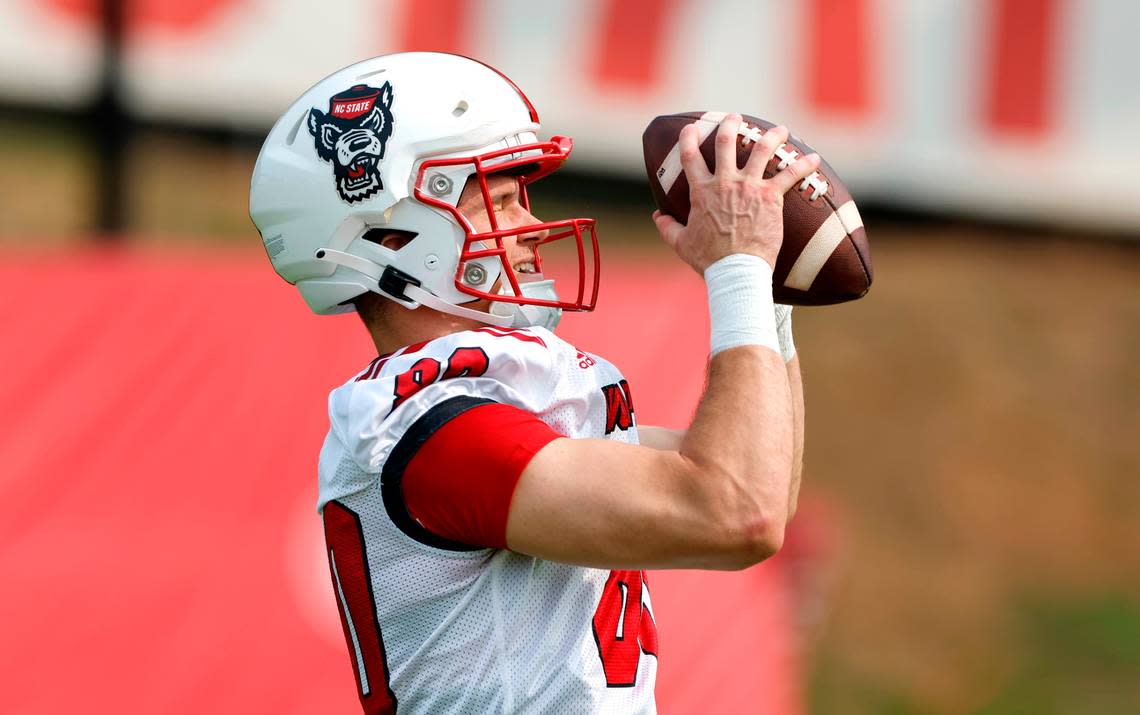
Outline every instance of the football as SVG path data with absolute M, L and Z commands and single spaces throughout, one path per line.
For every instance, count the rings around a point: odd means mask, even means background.
M 795 305 L 825 305 L 854 300 L 867 294 L 873 277 L 871 255 L 862 220 L 851 195 L 834 171 L 824 160 L 819 169 L 786 194 L 784 205 L 784 239 L 774 270 L 774 297 L 776 302 Z M 690 209 L 689 187 L 680 162 L 678 139 L 681 129 L 689 123 L 697 122 L 701 151 L 711 171 L 715 169 L 715 133 L 726 112 L 687 112 L 656 117 L 643 132 L 643 152 L 652 195 L 659 209 L 685 223 Z M 774 124 L 745 115 L 737 139 L 737 167 L 744 167 L 754 143 Z M 775 174 L 781 163 L 815 151 L 792 135 L 777 151 L 765 170 L 765 178 Z

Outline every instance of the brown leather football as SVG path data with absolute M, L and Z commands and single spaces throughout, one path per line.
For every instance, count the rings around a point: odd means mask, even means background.
M 870 250 L 861 218 L 850 193 L 830 166 L 822 160 L 819 169 L 787 193 L 784 205 L 784 238 L 774 271 L 774 297 L 776 302 L 797 305 L 825 305 L 854 300 L 866 294 L 872 281 L 873 273 Z M 711 171 L 715 166 L 715 134 L 725 112 L 687 112 L 656 117 L 643 132 L 643 151 L 652 194 L 659 209 L 684 223 L 690 211 L 689 187 L 680 162 L 678 140 L 681 129 L 688 124 L 697 123 L 702 154 Z M 774 124 L 745 115 L 737 140 L 737 163 L 742 168 L 749 157 L 754 142 Z M 774 175 L 781 163 L 814 151 L 793 135 L 777 152 L 766 168 L 765 178 Z

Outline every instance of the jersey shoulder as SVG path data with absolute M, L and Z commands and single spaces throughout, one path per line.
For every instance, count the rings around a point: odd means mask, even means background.
M 488 327 L 455 333 L 401 349 L 372 361 L 367 367 L 329 395 L 330 428 L 361 468 L 372 473 L 379 470 L 388 451 L 416 419 L 443 402 L 459 397 L 510 404 L 535 414 L 544 410 L 552 400 L 562 370 L 578 351 L 549 331 L 540 328 L 512 329 Z

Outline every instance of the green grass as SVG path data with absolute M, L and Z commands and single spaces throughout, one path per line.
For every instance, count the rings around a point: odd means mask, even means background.
M 1070 715 L 1093 713 L 1099 715 L 1140 713 L 1140 603 L 1117 596 L 1108 596 L 1068 602 L 1035 599 L 1019 614 L 1020 646 L 1025 652 L 1019 667 L 992 701 L 975 711 L 977 715 Z
M 997 684 L 976 683 L 977 691 L 993 690 L 981 706 L 968 710 L 973 715 L 1133 715 L 1140 712 L 1140 601 L 1117 595 L 1091 596 L 1075 599 L 1050 598 L 1039 594 L 1026 600 L 1011 614 L 1013 641 L 1000 646 L 1017 654 L 1011 671 L 1000 676 Z M 825 651 L 816 660 L 809 684 L 810 712 L 823 714 L 940 715 L 956 712 L 941 702 L 925 701 L 916 693 L 908 692 L 904 683 L 882 680 L 866 672 L 856 672 Z

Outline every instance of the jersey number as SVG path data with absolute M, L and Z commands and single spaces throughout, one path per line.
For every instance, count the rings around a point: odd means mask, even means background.
M 610 572 L 593 619 L 593 629 L 608 687 L 630 687 L 635 685 L 640 657 L 642 653 L 656 657 L 658 649 L 657 629 L 651 613 L 642 604 L 642 591 L 645 585 L 643 571 L 616 570 Z
M 391 409 L 394 410 L 421 390 L 439 380 L 460 377 L 477 377 L 485 374 L 489 366 L 489 357 L 480 347 L 459 347 L 453 351 L 447 362 L 447 367 L 444 371 L 439 361 L 430 357 L 421 358 L 407 370 L 396 377 L 394 390 L 395 398 Z
M 358 515 L 336 501 L 327 503 L 323 511 L 324 528 L 333 588 L 337 600 L 342 626 L 356 677 L 361 704 L 366 715 L 384 715 L 396 712 L 396 698 L 389 684 L 389 674 L 383 642 L 375 609 L 361 523 Z

